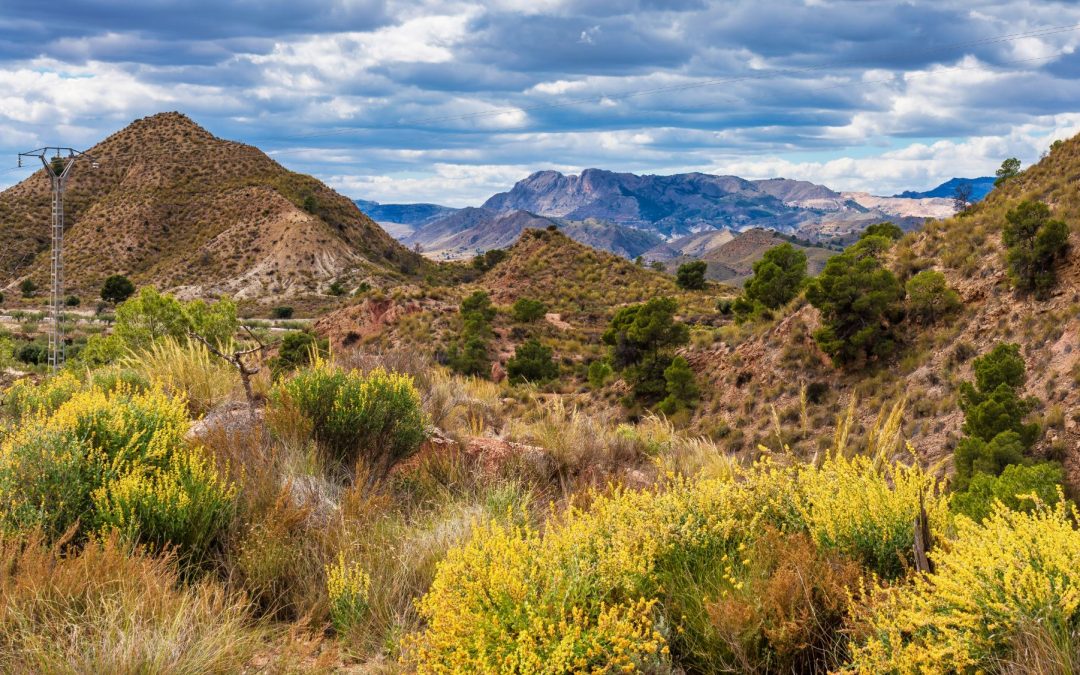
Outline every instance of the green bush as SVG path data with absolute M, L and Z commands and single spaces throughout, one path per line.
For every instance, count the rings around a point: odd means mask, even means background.
M 23 297 L 32 297 L 38 289 L 37 284 L 32 279 L 28 278 L 22 281 L 19 286 L 21 293 Z
M 100 294 L 102 300 L 116 304 L 123 302 L 133 295 L 136 289 L 133 283 L 126 277 L 122 275 L 111 275 L 104 282 Z
M 635 396 L 646 402 L 655 403 L 666 395 L 665 369 L 672 363 L 671 350 L 689 341 L 689 327 L 674 318 L 678 305 L 674 299 L 663 297 L 652 299 L 643 304 L 620 308 L 616 313 L 602 336 L 603 342 L 611 347 L 611 364 L 621 371 L 634 388 Z
M 975 383 L 961 382 L 959 397 L 960 406 L 965 415 L 963 430 L 966 436 L 958 445 L 954 455 L 958 489 L 965 490 L 974 476 L 981 473 L 997 476 L 1010 464 L 1022 463 L 1025 451 L 1037 440 L 1039 429 L 1037 424 L 1025 424 L 1024 419 L 1031 411 L 1035 401 L 1021 399 L 1018 393 L 1026 378 L 1025 365 L 1017 344 L 1001 343 L 987 354 L 974 360 Z
M 230 342 L 238 327 L 237 310 L 235 303 L 230 298 L 223 298 L 213 303 L 197 300 L 185 304 L 169 294 L 161 294 L 153 287 L 144 287 L 138 294 L 123 302 L 116 310 L 116 323 L 114 332 L 130 349 L 142 349 L 163 338 L 170 337 L 184 344 L 189 338 L 189 331 L 198 334 L 212 344 L 225 345 Z
M 272 391 L 271 400 L 276 407 L 292 407 L 309 422 L 314 440 L 330 459 L 351 470 L 361 461 L 367 470 L 368 484 L 372 485 L 384 479 L 394 464 L 416 452 L 425 435 L 425 426 L 419 394 L 409 376 L 377 369 L 365 375 L 356 371 L 346 372 L 321 360 L 277 385 Z
M 552 350 L 535 339 L 531 339 L 518 345 L 513 356 L 507 362 L 507 373 L 511 381 L 517 383 L 527 381 L 539 383 L 558 378 L 558 367 L 552 360 Z
M 980 473 L 972 478 L 966 491 L 953 493 L 950 506 L 954 512 L 965 515 L 979 523 L 992 514 L 995 501 L 999 501 L 1011 509 L 1030 513 L 1036 508 L 1036 501 L 1028 497 L 1033 494 L 1039 502 L 1048 505 L 1056 504 L 1059 500 L 1060 488 L 1066 479 L 1063 467 L 1057 462 L 1042 462 L 1029 465 L 1012 464 L 1005 467 L 998 477 L 989 473 Z
M 860 239 L 875 236 L 883 236 L 895 241 L 900 239 L 904 236 L 904 232 L 900 227 L 889 221 L 869 225 L 860 235 Z
M 677 270 L 676 277 L 676 283 L 678 287 L 687 290 L 700 290 L 704 288 L 706 280 L 707 263 L 703 261 L 692 261 L 680 265 Z
M 929 270 L 925 270 L 916 274 L 906 282 L 905 287 L 907 295 L 907 311 L 909 316 L 923 322 L 931 324 L 958 311 L 962 305 L 959 295 L 947 285 L 944 275 L 940 272 Z
M 888 358 L 896 350 L 895 324 L 902 319 L 904 290 L 894 275 L 884 267 L 878 257 L 890 240 L 879 235 L 865 238 L 844 252 L 829 259 L 821 275 L 810 283 L 807 290 L 807 300 L 822 313 L 822 326 L 813 334 L 819 346 L 840 366 L 858 366 L 868 361 Z
M 294 313 L 292 306 L 278 306 L 273 308 L 271 314 L 272 318 L 284 320 L 291 319 Z
M 681 356 L 676 356 L 664 372 L 667 395 L 659 405 L 661 411 L 670 414 L 696 405 L 700 391 L 695 381 L 694 375 L 687 360 Z
M 78 523 L 76 541 L 82 541 L 92 534 L 118 530 L 131 541 L 159 549 L 175 545 L 186 558 L 200 558 L 217 537 L 231 509 L 235 491 L 219 474 L 214 462 L 186 444 L 184 437 L 189 425 L 183 398 L 171 399 L 158 390 L 134 392 L 124 386 L 110 392 L 94 387 L 68 394 L 59 377 L 42 385 L 40 414 L 4 442 L 0 456 L 0 521 L 7 530 L 23 531 L 40 525 L 54 538 Z M 62 392 L 69 397 L 49 414 L 49 399 Z
M 519 298 L 513 305 L 511 309 L 511 314 L 514 321 L 521 323 L 531 323 L 539 319 L 545 315 L 547 308 L 543 302 L 528 298 Z
M 16 353 L 16 358 L 21 362 L 28 365 L 40 365 L 48 362 L 48 349 L 47 345 L 37 342 L 29 342 L 21 346 Z
M 588 380 L 591 386 L 595 388 L 600 388 L 604 386 L 613 373 L 611 366 L 605 360 L 596 360 L 589 365 L 588 372 Z
M 328 285 L 327 294 L 331 296 L 338 297 L 345 295 L 346 291 L 344 284 L 339 280 L 335 280 Z
M 1010 277 L 1018 289 L 1033 292 L 1043 297 L 1056 283 L 1055 264 L 1063 257 L 1068 245 L 1069 230 L 1064 221 L 1051 219 L 1050 207 L 1040 202 L 1024 201 L 1006 214 L 1006 224 L 1003 230 L 1003 242 L 1007 248 L 1007 258 Z
M 290 331 L 283 337 L 278 354 L 272 365 L 274 371 L 279 373 L 288 371 L 311 364 L 314 356 L 325 356 L 328 352 L 328 342 L 307 331 Z
M 477 255 L 472 259 L 472 266 L 479 271 L 485 271 L 490 269 L 506 258 L 508 254 L 505 250 L 499 249 L 493 249 Z
M 458 340 L 451 347 L 447 356 L 447 362 L 450 367 L 458 372 L 468 375 L 483 376 L 487 375 L 490 369 L 490 361 L 488 354 L 487 340 L 492 336 L 490 324 L 497 312 L 486 292 L 476 291 L 464 299 L 460 306 L 463 328 Z
M 805 253 L 789 243 L 784 243 L 766 251 L 762 258 L 753 264 L 753 276 L 747 281 L 744 293 L 750 301 L 762 304 L 771 309 L 777 309 L 792 300 L 801 290 L 807 275 L 807 261 Z
M 65 298 L 65 305 L 71 307 L 75 307 L 80 305 L 81 301 L 79 297 L 74 295 L 70 295 Z

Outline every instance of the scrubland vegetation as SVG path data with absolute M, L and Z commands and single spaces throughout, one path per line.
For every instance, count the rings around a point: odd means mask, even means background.
M 513 268 L 523 250 L 533 257 L 567 244 L 556 232 L 527 233 L 517 250 L 477 256 L 461 286 L 415 290 L 415 309 L 385 334 L 334 342 L 313 331 L 241 322 L 231 299 L 185 302 L 146 286 L 137 290 L 112 281 L 115 326 L 92 337 L 62 373 L 25 376 L 4 390 L 0 426 L 0 670 L 15 672 L 123 672 L 713 673 L 1074 673 L 1080 671 L 1080 530 L 1067 470 L 1070 451 L 1042 441 L 1077 419 L 1057 381 L 1030 387 L 1049 359 L 1029 346 L 1062 338 L 1039 327 L 983 325 L 993 342 L 951 326 L 968 311 L 953 272 L 969 262 L 953 249 L 935 265 L 926 258 L 964 236 L 986 246 L 990 230 L 931 224 L 917 246 L 896 227 L 883 222 L 808 279 L 805 254 L 786 243 L 768 252 L 739 296 L 706 281 L 700 264 L 674 278 L 573 247 L 577 273 Z M 999 256 L 984 256 L 1015 296 L 1036 309 L 1059 289 L 1062 267 L 1061 226 L 1026 199 L 970 207 L 961 218 L 998 218 Z M 770 330 L 780 375 L 799 369 L 801 379 L 769 388 L 739 344 L 760 344 Z M 949 415 L 958 433 L 929 460 L 907 441 L 913 424 L 937 424 Z M 942 392 L 931 403 L 896 373 L 942 365 L 924 376 Z M 709 406 L 737 391 L 740 416 L 730 423 Z M 19 361 L 15 339 L 0 337 L 0 367 Z M 709 359 L 728 359 L 730 380 L 708 380 Z M 1072 321 L 1070 305 L 1060 299 L 1044 321 Z M 772 405 L 785 386 L 798 390 L 794 405 Z M 1024 173 L 1002 178 L 1021 186 Z M 940 361 L 919 360 L 936 348 Z
M 1024 378 L 1024 362 L 1007 344 L 976 360 L 976 380 L 961 393 L 974 449 L 958 451 L 956 488 L 919 464 L 902 439 L 903 404 L 884 410 L 864 442 L 852 445 L 850 409 L 822 454 L 802 459 L 781 444 L 729 455 L 708 439 L 689 436 L 659 416 L 632 423 L 527 394 L 529 386 L 456 375 L 410 355 L 323 354 L 313 340 L 306 358 L 260 371 L 255 406 L 244 398 L 236 369 L 178 331 L 148 329 L 178 308 L 177 326 L 230 326 L 231 306 L 182 303 L 143 292 L 118 314 L 147 330 L 117 331 L 126 353 L 105 366 L 72 368 L 40 382 L 20 381 L 5 392 L 0 471 L 0 555 L 4 555 L 0 662 L 9 670 L 107 670 L 111 672 L 223 672 L 254 668 L 327 671 L 359 664 L 376 670 L 430 672 L 966 672 L 972 669 L 1014 672 L 1037 663 L 1044 673 L 1075 670 L 1080 626 L 1080 540 L 1075 509 L 1060 491 L 1060 469 L 985 449 L 1033 434 L 1013 390 Z M 614 319 L 613 361 L 624 369 L 650 363 L 682 339 L 664 303 L 651 303 Z M 664 358 L 668 400 L 691 398 L 692 373 L 682 357 Z M 464 305 L 479 321 L 490 320 L 490 302 L 473 295 Z M 477 442 L 498 443 L 495 455 L 478 452 Z

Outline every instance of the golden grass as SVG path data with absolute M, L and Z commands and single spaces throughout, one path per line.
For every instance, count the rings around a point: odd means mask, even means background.
M 203 415 L 216 406 L 232 397 L 239 383 L 239 377 L 233 367 L 214 355 L 202 344 L 196 341 L 182 342 L 169 338 L 154 343 L 144 351 L 129 353 L 123 360 L 123 365 L 141 374 L 149 380 L 161 383 L 169 393 L 185 395 L 191 414 L 197 417 Z
M 62 673 L 236 673 L 260 645 L 266 631 L 249 617 L 247 600 L 210 580 L 184 584 L 178 574 L 175 559 L 132 552 L 115 537 L 87 545 L 80 553 L 64 552 L 45 545 L 40 535 L 31 534 L 23 540 L 7 539 L 0 542 L 0 671 L 9 672 Z

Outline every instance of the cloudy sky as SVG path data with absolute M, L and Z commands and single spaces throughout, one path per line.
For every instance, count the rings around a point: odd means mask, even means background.
M 290 168 L 314 174 L 350 196 L 381 201 L 430 201 L 454 205 L 477 204 L 535 170 L 597 167 L 638 173 L 711 172 L 758 178 L 780 176 L 812 180 L 839 189 L 889 194 L 908 188 L 926 189 L 952 176 L 988 175 L 1010 154 L 1032 163 L 1052 140 L 1080 133 L 1080 3 L 1030 0 L 602 0 L 417 0 L 412 2 L 276 0 L 0 0 L 0 155 L 0 188 L 21 180 L 29 170 L 10 171 L 16 152 L 44 145 L 88 146 L 140 116 L 178 109 L 218 135 L 258 145 Z

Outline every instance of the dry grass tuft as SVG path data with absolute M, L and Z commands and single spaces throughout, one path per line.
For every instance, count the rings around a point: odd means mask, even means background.
M 264 639 L 265 631 L 251 620 L 245 597 L 227 592 L 220 584 L 207 580 L 187 585 L 181 581 L 173 556 L 157 557 L 131 551 L 115 537 L 88 545 L 78 553 L 47 546 L 39 533 L 24 538 L 0 540 L 0 669 L 5 672 L 192 673 L 238 672 Z

